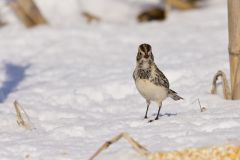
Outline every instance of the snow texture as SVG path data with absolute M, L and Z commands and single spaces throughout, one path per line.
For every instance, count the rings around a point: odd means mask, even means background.
M 9 8 L 4 7 L 2 16 L 9 20 L 10 24 L 0 29 L 0 146 L 0 160 L 84 160 L 89 158 L 102 143 L 121 132 L 128 132 L 142 144 L 152 151 L 167 151 L 192 147 L 199 147 L 229 144 L 240 144 L 240 110 L 239 101 L 224 101 L 222 94 L 210 95 L 211 83 L 214 74 L 220 69 L 229 74 L 228 54 L 227 13 L 226 1 L 210 0 L 205 8 L 186 12 L 172 11 L 167 21 L 138 24 L 134 18 L 138 12 L 147 2 L 130 0 L 87 0 L 83 1 L 71 0 L 62 0 L 60 4 L 58 0 L 37 0 L 38 5 L 51 24 L 30 29 L 25 29 L 10 12 Z M 168 98 L 163 104 L 160 120 L 149 123 L 143 119 L 146 107 L 145 101 L 136 90 L 132 75 L 134 68 L 138 45 L 145 42 L 151 44 L 156 63 L 169 79 L 171 88 L 184 98 L 184 101 L 174 101 Z M 136 154 L 124 140 L 120 142 L 101 154 L 97 159 L 112 160 L 142 160 L 143 158 Z M 13 100 L 18 100 L 28 114 L 35 128 L 30 132 L 17 126 L 13 104 Z M 95 11 L 94 13 L 101 16 L 102 22 L 87 24 L 81 16 L 81 11 Z M 154 118 L 157 112 L 157 105 L 152 103 L 149 112 L 150 118 Z M 198 97 L 207 110 L 201 113 L 197 101 Z

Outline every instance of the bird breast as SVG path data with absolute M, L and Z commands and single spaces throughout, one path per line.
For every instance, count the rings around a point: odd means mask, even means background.
M 136 87 L 141 95 L 147 100 L 156 101 L 154 102 L 160 103 L 168 96 L 168 92 L 166 88 L 162 86 L 158 86 L 153 83 L 147 79 L 137 79 L 135 83 L 136 85 Z

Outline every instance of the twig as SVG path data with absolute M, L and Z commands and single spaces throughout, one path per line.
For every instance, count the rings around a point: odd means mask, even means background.
M 196 8 L 195 4 L 190 2 L 191 1 L 176 0 L 167 0 L 167 1 L 169 4 L 171 6 L 178 9 L 183 10 L 187 10 L 191 9 Z
M 202 107 L 200 101 L 198 97 L 197 101 L 198 99 L 199 108 L 200 106 L 200 111 L 202 112 L 206 111 L 206 107 Z

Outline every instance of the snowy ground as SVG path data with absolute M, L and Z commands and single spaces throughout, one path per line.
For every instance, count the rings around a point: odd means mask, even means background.
M 54 23 L 50 26 L 43 26 L 28 30 L 24 28 L 14 21 L 6 27 L 0 29 L 0 123 L 0 160 L 16 160 L 20 159 L 33 160 L 84 160 L 90 157 L 103 142 L 121 132 L 128 132 L 151 151 L 165 151 L 186 148 L 228 144 L 240 144 L 240 112 L 239 101 L 229 101 L 223 100 L 222 95 L 210 95 L 212 77 L 220 69 L 229 73 L 227 49 L 227 20 L 226 1 L 212 0 L 208 7 L 198 10 L 187 12 L 180 12 L 174 11 L 166 22 L 160 23 L 156 22 L 143 24 L 138 24 L 125 17 L 125 21 L 118 22 L 111 22 L 111 17 L 106 21 L 89 25 L 84 23 L 80 20 L 63 25 L 58 24 L 59 20 L 49 16 L 50 11 L 54 12 L 50 2 L 38 0 L 39 4 L 48 8 L 44 12 Z M 144 99 L 140 96 L 135 88 L 132 77 L 138 45 L 144 41 L 152 45 L 156 63 L 169 79 L 171 88 L 178 92 L 186 100 L 177 102 L 167 99 L 164 103 L 161 111 L 162 117 L 157 121 L 150 123 L 143 119 L 146 107 Z M 112 160 L 138 160 L 143 159 L 134 152 L 125 141 L 121 141 L 100 155 L 97 159 Z M 16 98 L 24 107 L 36 129 L 32 131 L 26 131 L 16 125 L 13 103 Z M 157 111 L 157 106 L 153 103 L 150 108 L 150 118 L 154 117 Z M 208 110 L 201 113 L 196 101 L 198 97 L 203 105 Z M 63 16 L 62 21 L 67 18 Z

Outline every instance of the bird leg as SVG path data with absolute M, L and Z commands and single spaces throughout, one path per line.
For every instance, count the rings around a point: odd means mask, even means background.
M 147 119 L 148 118 L 147 115 L 150 104 L 150 101 L 149 100 L 145 101 L 147 102 L 147 107 L 144 119 Z
M 160 103 L 157 115 L 155 119 L 155 120 L 159 120 L 158 119 L 162 105 L 162 103 Z
M 155 119 L 155 120 L 159 120 L 158 119 L 160 112 L 162 104 L 163 103 L 160 103 L 157 115 Z M 153 119 L 151 120 L 147 121 L 150 123 L 154 121 Z

